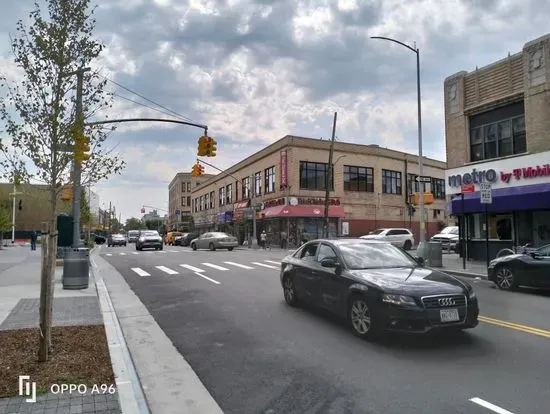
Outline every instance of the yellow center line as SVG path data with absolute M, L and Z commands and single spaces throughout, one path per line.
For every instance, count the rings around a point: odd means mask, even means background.
M 550 338 L 550 331 L 532 327 L 515 323 L 509 322 L 488 317 L 479 315 L 478 320 L 486 323 L 511 329 L 544 337 Z

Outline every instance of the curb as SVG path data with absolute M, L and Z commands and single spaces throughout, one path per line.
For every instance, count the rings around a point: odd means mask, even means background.
M 488 280 L 488 276 L 484 274 L 472 272 L 470 272 L 466 270 L 461 271 L 457 270 L 451 270 L 443 269 L 439 271 L 455 276 L 459 276 L 473 278 L 480 278 L 486 280 Z
M 131 413 L 150 414 L 150 410 L 140 382 L 127 345 L 115 310 L 105 283 L 101 277 L 90 254 L 92 263 L 91 267 L 102 314 L 109 348 L 111 363 L 115 379 L 120 406 L 122 413 Z M 90 253 L 94 253 L 98 250 L 94 247 Z

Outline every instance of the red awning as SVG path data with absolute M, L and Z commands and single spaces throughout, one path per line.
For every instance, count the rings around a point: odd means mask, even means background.
M 323 217 L 324 213 L 324 206 L 284 206 L 277 206 L 266 208 L 262 212 L 265 218 L 286 217 Z M 344 208 L 341 206 L 329 206 L 329 217 L 338 217 L 345 218 Z

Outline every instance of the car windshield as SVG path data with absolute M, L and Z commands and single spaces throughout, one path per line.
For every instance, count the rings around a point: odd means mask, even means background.
M 417 266 L 413 259 L 396 247 L 390 244 L 358 243 L 348 243 L 340 245 L 340 248 L 344 261 L 349 269 L 380 269 L 387 268 L 410 267 Z
M 384 229 L 378 229 L 376 230 L 372 231 L 368 234 L 372 235 L 376 235 L 381 234 L 386 230 Z
M 448 227 L 444 228 L 441 232 L 441 234 L 458 234 L 458 227 L 452 226 L 453 227 Z
M 215 238 L 219 238 L 232 237 L 228 235 L 229 234 L 223 233 L 212 233 L 212 237 Z
M 146 236 L 159 236 L 159 233 L 156 231 L 145 231 L 141 233 L 143 234 L 141 235 Z
M 115 238 L 119 238 L 117 239 L 123 238 L 123 235 L 119 234 L 116 234 L 111 237 Z
M 135 230 L 131 231 L 129 231 L 128 234 L 130 236 L 137 236 L 139 233 L 139 231 Z

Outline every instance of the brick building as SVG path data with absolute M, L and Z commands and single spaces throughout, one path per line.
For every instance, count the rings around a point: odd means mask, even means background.
M 251 222 L 253 205 L 257 208 L 257 234 L 265 229 L 273 243 L 278 243 L 281 231 L 288 233 L 289 245 L 296 244 L 302 237 L 313 238 L 322 236 L 325 192 L 325 181 L 330 141 L 292 136 L 286 136 L 193 189 L 191 196 L 195 226 L 202 231 L 217 229 L 232 232 L 243 241 L 246 235 L 252 233 Z M 407 194 L 418 191 L 418 183 L 414 180 L 418 174 L 418 156 L 376 146 L 336 142 L 333 157 L 334 170 L 329 212 L 331 236 L 342 235 L 361 236 L 376 228 L 385 227 L 404 227 L 412 229 L 418 241 L 419 219 L 418 207 L 410 217 L 407 205 Z M 433 193 L 434 203 L 427 206 L 426 227 L 428 236 L 434 234 L 446 222 L 444 180 L 445 162 L 424 158 L 424 175 L 432 178 L 431 182 L 426 184 L 426 191 Z
M 168 230 L 176 227 L 177 223 L 182 223 L 185 217 L 191 217 L 191 191 L 197 186 L 215 175 L 207 174 L 200 177 L 193 177 L 191 173 L 180 172 L 173 178 L 168 187 L 169 191 L 169 197 Z
M 467 236 L 470 256 L 478 258 L 486 257 L 485 241 L 486 235 L 490 239 L 489 256 L 493 258 L 501 248 L 529 242 L 538 245 L 550 242 L 550 34 L 524 44 L 522 51 L 491 64 L 468 73 L 463 70 L 445 79 L 445 122 L 448 169 L 446 173 L 446 194 L 454 197 L 451 206 L 452 215 L 461 216 L 461 228 Z M 492 185 L 492 203 L 487 205 L 480 203 L 479 185 L 482 181 Z M 475 193 L 464 193 L 464 203 L 461 196 L 464 185 L 474 184 Z M 488 230 L 485 221 L 485 208 L 487 208 Z

